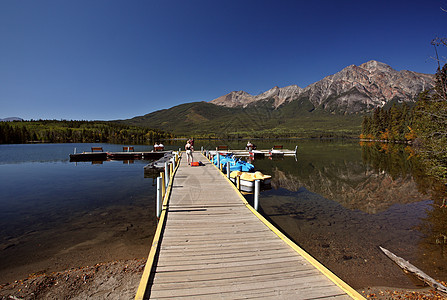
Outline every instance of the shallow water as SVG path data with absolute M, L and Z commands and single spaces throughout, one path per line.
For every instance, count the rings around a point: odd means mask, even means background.
M 70 163 L 68 154 L 77 146 L 78 152 L 90 150 L 91 144 L 41 144 L 37 145 L 0 145 L 0 252 L 0 282 L 4 283 L 13 280 L 26 277 L 31 273 L 49 272 L 106 261 L 146 256 L 155 226 L 154 213 L 154 197 L 155 191 L 152 178 L 143 178 L 143 167 L 148 161 L 125 162 L 121 161 L 105 161 L 101 163 L 84 162 Z M 103 145 L 105 150 L 117 150 L 122 149 L 120 145 Z
M 262 213 L 291 238 L 343 279 L 356 288 L 383 285 L 399 287 L 415 287 L 418 283 L 406 275 L 378 249 L 379 244 L 411 262 L 436 279 L 447 280 L 447 263 L 444 251 L 447 233 L 445 209 L 440 206 L 445 191 L 437 190 L 437 185 L 424 175 L 417 160 L 407 148 L 382 145 L 360 145 L 354 141 L 289 140 L 256 140 L 258 149 L 266 149 L 275 144 L 282 144 L 285 148 L 292 149 L 299 145 L 297 158 L 289 157 L 281 159 L 260 159 L 253 162 L 257 169 L 272 175 L 272 189 L 261 193 L 260 204 Z M 144 178 L 143 166 L 148 162 L 137 160 L 133 162 L 114 161 L 69 163 L 68 153 L 87 151 L 93 146 L 100 146 L 109 151 L 120 151 L 123 145 L 97 144 L 40 144 L 36 145 L 0 145 L 0 283 L 27 277 L 31 273 L 53 272 L 75 267 L 120 259 L 143 258 L 147 256 L 156 224 L 154 208 L 155 193 L 154 178 Z M 213 149 L 218 145 L 227 144 L 233 149 L 242 149 L 247 141 L 196 141 L 195 148 Z M 182 142 L 172 142 L 167 149 L 177 149 L 182 146 Z M 148 151 L 150 146 L 135 146 L 135 151 Z
M 272 174 L 272 189 L 261 193 L 260 204 L 263 214 L 267 217 L 292 239 L 355 288 L 364 288 L 370 286 L 388 286 L 408 288 L 420 287 L 422 283 L 406 275 L 378 249 L 381 246 L 409 261 L 436 279 L 447 281 L 447 260 L 445 255 L 446 209 L 440 206 L 445 195 L 444 188 L 422 173 L 420 163 L 410 150 L 403 146 L 374 144 L 360 146 L 358 142 L 340 141 L 301 141 L 297 158 L 287 158 L 275 160 L 263 159 L 254 161 L 256 168 L 267 174 Z

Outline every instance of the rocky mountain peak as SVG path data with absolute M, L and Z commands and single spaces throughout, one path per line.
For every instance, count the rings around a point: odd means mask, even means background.
M 226 95 L 220 97 L 209 102 L 214 104 L 219 105 L 230 107 L 234 107 L 239 106 L 245 107 L 253 102 L 273 100 L 273 106 L 277 107 L 287 101 L 291 101 L 293 97 L 299 94 L 303 89 L 296 85 L 292 85 L 281 88 L 276 86 L 262 93 L 255 96 L 252 95 L 243 91 L 232 92 Z
M 244 107 L 255 100 L 253 96 L 248 93 L 244 91 L 233 91 L 228 94 L 215 99 L 210 103 L 212 103 L 223 106 L 230 107 L 235 107 L 242 106 Z
M 372 60 L 358 66 L 351 65 L 332 75 L 328 76 L 317 82 L 310 85 L 303 89 L 296 85 L 280 88 L 276 86 L 269 90 L 258 95 L 254 96 L 242 91 L 229 93 L 210 102 L 214 104 L 229 107 L 245 106 L 262 101 L 272 101 L 272 108 L 277 108 L 286 103 L 300 99 L 305 99 L 311 102 L 314 107 L 320 107 L 331 112 L 348 113 L 368 112 L 376 107 L 381 107 L 390 101 L 403 102 L 414 102 L 418 94 L 424 90 L 433 86 L 435 76 L 408 71 L 397 71 L 388 65 L 377 61 Z
M 395 70 L 388 65 L 384 63 L 379 62 L 374 60 L 370 60 L 372 61 L 369 61 L 360 65 L 359 67 L 367 70 L 372 72 L 375 71 L 385 71 L 392 72 L 392 71 L 396 72 Z

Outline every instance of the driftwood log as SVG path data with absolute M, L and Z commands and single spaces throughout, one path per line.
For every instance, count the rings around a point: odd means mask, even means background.
M 438 282 L 422 271 L 407 261 L 402 258 L 397 256 L 388 250 L 384 248 L 379 246 L 379 247 L 384 253 L 386 255 L 394 262 L 404 270 L 404 271 L 409 272 L 415 274 L 418 278 L 422 280 L 430 286 L 441 292 L 446 293 L 447 293 L 447 287 L 446 287 Z

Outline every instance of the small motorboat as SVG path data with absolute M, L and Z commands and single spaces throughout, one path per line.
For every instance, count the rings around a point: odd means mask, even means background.
M 168 152 L 163 154 L 165 155 L 161 158 L 148 164 L 145 166 L 144 167 L 145 172 L 152 170 L 156 170 L 159 171 L 164 169 L 165 167 L 165 163 L 168 162 L 168 164 L 174 155 L 172 152 Z

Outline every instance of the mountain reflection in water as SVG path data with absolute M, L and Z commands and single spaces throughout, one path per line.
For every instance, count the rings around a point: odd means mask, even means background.
M 394 179 L 387 172 L 377 172 L 373 170 L 369 170 L 360 162 L 345 162 L 339 165 L 330 164 L 319 169 L 314 168 L 307 177 L 302 177 L 298 175 L 287 173 L 277 168 L 273 168 L 273 174 L 272 187 L 277 188 L 282 187 L 291 191 L 297 191 L 302 187 L 335 201 L 347 208 L 354 210 L 359 210 L 372 214 L 386 210 L 393 205 L 399 203 L 400 204 L 418 202 L 427 197 L 418 191 L 417 185 L 411 176 L 407 175 Z
M 410 146 L 391 144 L 364 144 L 342 141 L 301 141 L 297 160 L 290 158 L 275 160 L 255 160 L 256 168 L 267 174 L 272 174 L 272 190 L 261 193 L 260 203 L 264 214 L 294 240 L 341 277 L 356 288 L 378 285 L 411 288 L 421 284 L 406 275 L 378 249 L 379 244 L 411 262 L 428 274 L 439 280 L 447 280 L 447 253 L 444 248 L 447 241 L 447 222 L 446 207 L 442 205 L 445 198 L 445 189 L 444 185 L 425 175 L 422 164 L 414 154 Z

